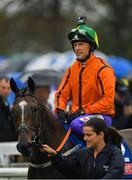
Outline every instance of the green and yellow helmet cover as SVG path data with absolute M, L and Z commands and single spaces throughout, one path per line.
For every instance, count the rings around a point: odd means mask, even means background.
M 96 31 L 84 24 L 82 24 L 73 29 L 71 31 L 68 35 L 68 38 L 72 44 L 73 43 L 76 41 L 85 41 L 91 43 L 94 48 L 95 49 L 99 48 L 98 37 Z

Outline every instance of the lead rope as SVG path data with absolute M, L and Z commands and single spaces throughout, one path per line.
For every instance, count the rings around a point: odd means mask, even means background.
M 56 150 L 58 152 L 62 149 L 67 140 L 71 133 L 71 127 L 70 127 L 65 136 L 62 142 Z M 52 164 L 51 161 L 49 161 L 43 164 L 39 164 L 41 165 L 34 164 L 30 162 L 30 166 L 36 168 L 44 168 L 50 166 Z M 63 156 L 65 156 L 65 157 L 71 154 L 80 148 L 80 146 L 78 145 L 73 148 L 64 153 Z
M 62 149 L 67 140 L 71 133 L 71 127 L 70 127 L 65 136 L 62 142 L 56 150 L 58 152 Z
M 65 136 L 63 140 L 59 146 L 56 150 L 58 152 L 62 149 L 66 142 L 71 133 L 71 127 L 70 127 Z M 50 166 L 51 166 L 52 162 L 51 164 L 51 161 L 49 161 L 43 164 L 35 164 L 30 162 L 30 166 L 36 168 L 44 168 Z

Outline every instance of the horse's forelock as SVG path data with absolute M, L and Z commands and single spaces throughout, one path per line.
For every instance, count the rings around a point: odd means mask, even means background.
M 21 94 L 23 94 L 24 95 L 27 91 L 27 87 L 25 87 L 20 90 Z

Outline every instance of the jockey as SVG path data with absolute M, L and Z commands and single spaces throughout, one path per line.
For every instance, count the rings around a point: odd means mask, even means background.
M 70 120 L 72 121 L 71 126 L 78 134 L 82 134 L 82 127 L 86 119 L 87 119 L 91 116 L 98 116 L 106 121 L 107 126 L 112 126 L 112 118 L 115 113 L 114 105 L 115 87 L 115 82 L 116 78 L 115 77 L 114 71 L 110 65 L 104 60 L 94 55 L 94 50 L 99 48 L 98 38 L 96 32 L 91 28 L 85 24 L 86 17 L 79 17 L 78 25 L 69 32 L 68 38 L 72 45 L 73 50 L 76 56 L 75 62 L 67 69 L 58 89 L 55 95 L 55 111 L 59 120 L 65 121 L 66 117 L 66 108 L 69 101 L 71 99 L 70 116 Z M 81 121 L 77 117 L 81 117 Z M 83 119 L 84 116 L 84 121 Z

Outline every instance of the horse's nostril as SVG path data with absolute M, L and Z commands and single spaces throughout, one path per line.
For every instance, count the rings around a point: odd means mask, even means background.
M 16 145 L 18 151 L 21 153 L 21 147 L 19 143 Z
M 26 157 L 30 156 L 31 152 L 31 144 L 29 143 L 23 144 L 25 143 L 18 143 L 17 145 L 17 149 L 22 155 Z

